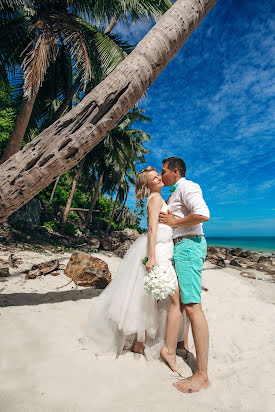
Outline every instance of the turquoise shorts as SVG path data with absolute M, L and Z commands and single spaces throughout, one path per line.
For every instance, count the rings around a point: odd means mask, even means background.
M 175 265 L 175 268 L 178 278 L 181 300 L 183 304 L 194 303 L 201 303 L 201 292 L 202 288 L 201 277 L 202 267 L 206 257 L 207 251 L 207 244 L 204 237 L 195 237 L 190 239 L 184 239 L 176 244 L 175 242 L 173 257 Z

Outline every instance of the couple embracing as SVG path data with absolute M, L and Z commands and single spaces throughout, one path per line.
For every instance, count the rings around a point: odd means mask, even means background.
M 174 386 L 182 392 L 189 393 L 207 388 L 209 384 L 207 372 L 208 352 L 208 325 L 201 306 L 201 273 L 207 250 L 206 242 L 203 234 L 202 223 L 209 220 L 209 210 L 203 198 L 199 185 L 185 178 L 186 166 L 181 158 L 171 157 L 163 160 L 162 172 L 160 176 L 154 167 L 146 167 L 137 176 L 135 190 L 137 199 L 147 199 L 148 233 L 141 235 L 128 250 L 120 265 L 116 276 L 99 297 L 93 299 L 87 326 L 87 342 L 95 355 L 112 355 L 119 356 L 124 349 L 144 354 L 148 360 L 161 355 L 173 371 L 177 372 L 176 354 L 184 354 L 188 348 L 188 329 L 191 324 L 196 353 L 196 370 L 192 376 L 178 381 Z M 157 300 L 143 288 L 146 271 L 150 273 L 154 266 L 169 266 L 177 280 L 178 285 L 171 295 L 165 299 Z M 166 203 L 161 196 L 162 186 L 172 186 L 171 195 Z M 148 259 L 145 267 L 142 261 L 146 255 Z

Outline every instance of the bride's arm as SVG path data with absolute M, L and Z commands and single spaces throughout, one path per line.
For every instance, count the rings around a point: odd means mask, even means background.
M 148 204 L 147 210 L 148 216 L 148 261 L 146 265 L 146 269 L 148 272 L 152 270 L 152 267 L 156 264 L 155 253 L 156 238 L 159 216 L 162 205 L 162 200 L 161 196 L 153 196 L 150 200 Z

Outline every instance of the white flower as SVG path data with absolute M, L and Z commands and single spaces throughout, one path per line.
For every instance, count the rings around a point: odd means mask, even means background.
M 151 272 L 147 273 L 144 277 L 144 287 L 145 291 L 152 295 L 156 300 L 162 299 L 166 299 L 169 295 L 173 295 L 178 284 L 177 278 L 173 267 L 169 265 L 170 266 L 154 266 Z

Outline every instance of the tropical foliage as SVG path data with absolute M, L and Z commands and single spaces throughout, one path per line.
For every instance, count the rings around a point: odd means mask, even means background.
M 0 83 L 1 87 L 0 100 L 0 156 L 2 163 L 77 103 L 100 82 L 132 51 L 133 47 L 111 32 L 118 20 L 130 24 L 138 19 L 151 17 L 157 20 L 172 4 L 167 0 L 119 0 L 115 1 L 111 0 L 1 0 L 0 5 Z M 136 106 L 75 169 L 68 172 L 57 182 L 41 192 L 40 197 L 49 201 L 52 194 L 52 208 L 66 208 L 63 217 L 63 228 L 72 217 L 70 208 L 90 208 L 85 220 L 85 228 L 98 226 L 98 211 L 92 219 L 94 207 L 98 208 L 104 198 L 104 193 L 110 196 L 109 210 L 105 209 L 106 231 L 117 225 L 112 221 L 117 218 L 126 226 L 126 202 L 130 185 L 134 183 L 136 165 L 145 161 L 145 155 L 150 153 L 142 144 L 150 140 L 149 135 L 142 130 L 134 128 L 134 121 L 145 122 L 150 120 Z M 111 199 L 116 192 L 114 203 Z

